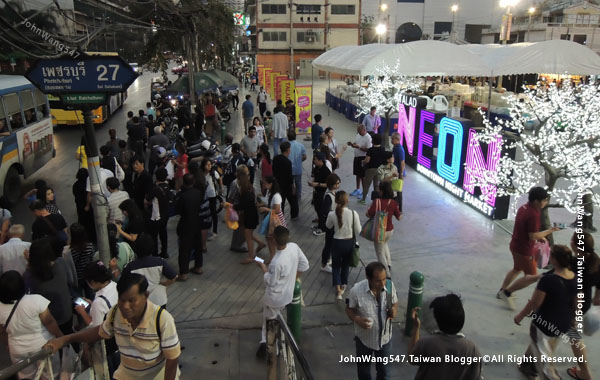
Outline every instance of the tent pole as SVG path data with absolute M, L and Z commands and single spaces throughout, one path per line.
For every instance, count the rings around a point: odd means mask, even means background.
M 329 81 L 328 89 L 329 87 L 328 91 L 331 95 L 331 78 L 330 76 L 331 74 L 328 70 L 328 83 Z M 327 108 L 328 113 L 327 114 L 329 117 L 330 115 L 330 104 Z
M 359 87 L 358 98 L 358 102 L 357 106 L 359 106 L 361 104 L 360 93 L 361 95 L 362 83 L 362 74 L 359 73 Z
M 489 95 L 488 101 L 487 116 L 489 121 L 491 122 L 490 118 L 491 108 L 492 87 L 493 83 L 493 76 L 490 76 L 489 79 L 488 83 L 489 87 L 489 91 L 488 95 Z

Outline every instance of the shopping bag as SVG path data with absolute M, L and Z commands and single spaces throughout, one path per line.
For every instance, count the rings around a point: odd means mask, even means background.
M 269 224 L 271 213 L 267 213 L 263 219 L 260 226 L 259 230 L 259 234 L 267 236 L 269 228 Z
M 279 214 L 274 211 L 272 210 L 270 213 L 269 225 L 268 234 L 270 236 L 272 236 L 276 227 L 284 225 L 285 226 L 282 222 Z
M 374 218 L 370 218 L 363 224 L 360 235 L 361 236 L 368 240 L 372 241 L 373 237 L 372 233 L 374 222 Z
M 550 244 L 546 241 L 536 241 L 534 245 L 534 249 L 537 257 L 535 257 L 538 269 L 543 269 L 548 265 L 550 256 Z
M 593 305 L 584 316 L 584 334 L 590 336 L 594 335 L 600 328 L 600 306 Z
M 235 211 L 232 207 L 227 207 L 227 210 L 224 217 L 227 227 L 232 230 L 237 230 L 239 227 L 239 222 L 238 224 L 239 217 Z
M 391 186 L 393 191 L 398 192 L 402 192 L 403 186 L 403 179 L 395 179 L 391 181 Z
M 385 241 L 385 235 L 387 224 L 387 212 L 381 210 L 381 200 L 377 198 L 376 203 L 376 210 L 375 215 L 371 218 L 362 226 L 361 235 L 368 240 L 372 241 L 377 243 Z

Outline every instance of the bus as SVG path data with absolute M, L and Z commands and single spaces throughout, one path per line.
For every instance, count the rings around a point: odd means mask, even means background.
M 48 99 L 45 95 L 23 76 L 13 75 L 0 75 L 0 195 L 4 196 L 9 202 L 16 202 L 20 196 L 21 174 L 26 178 L 44 166 L 55 155 L 53 128 Z
M 48 99 L 49 99 L 53 125 L 83 125 L 84 123 L 82 111 L 78 110 L 65 110 L 58 97 L 50 95 L 48 95 Z M 109 96 L 107 104 L 98 107 L 92 110 L 92 120 L 95 125 L 100 125 L 109 119 L 111 115 L 115 113 L 123 104 L 127 98 L 127 91 L 126 91 Z M 110 52 L 86 52 L 86 54 L 94 56 L 118 56 L 118 53 Z

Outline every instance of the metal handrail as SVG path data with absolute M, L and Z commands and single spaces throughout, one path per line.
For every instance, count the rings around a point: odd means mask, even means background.
M 277 318 L 281 330 L 284 334 L 291 348 L 293 353 L 305 376 L 306 380 L 315 380 L 311 373 L 309 364 L 304 355 L 301 351 L 290 330 L 286 322 L 280 313 Z
M 47 358 L 52 355 L 52 350 L 48 348 L 40 350 L 36 353 L 29 356 L 6 368 L 0 370 L 0 380 L 8 379 L 12 376 L 16 374 L 23 369 L 36 362 Z

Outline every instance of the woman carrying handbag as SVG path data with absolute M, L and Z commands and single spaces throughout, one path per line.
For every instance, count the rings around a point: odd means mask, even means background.
M 345 191 L 338 191 L 335 197 L 336 209 L 328 214 L 326 223 L 326 227 L 334 230 L 332 249 L 332 282 L 336 289 L 336 299 L 341 301 L 348 282 L 349 269 L 355 243 L 355 236 L 359 234 L 361 230 L 360 220 L 357 212 L 347 208 L 349 197 Z
M 379 212 L 383 212 L 387 214 L 385 229 L 385 232 L 382 241 L 373 240 L 376 254 L 378 261 L 384 265 L 388 271 L 388 275 L 391 276 L 391 257 L 388 242 L 391 238 L 393 233 L 393 224 L 391 216 L 395 216 L 396 220 L 400 220 L 402 216 L 399 210 L 398 205 L 394 199 L 394 193 L 392 190 L 391 183 L 386 181 L 379 184 L 380 199 L 375 199 L 368 210 L 366 214 L 368 218 L 372 218 Z

